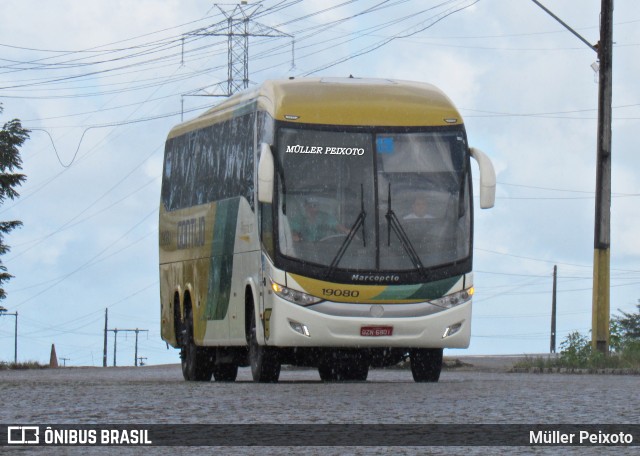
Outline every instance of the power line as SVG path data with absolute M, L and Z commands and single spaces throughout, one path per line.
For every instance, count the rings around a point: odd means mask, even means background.
M 42 52 L 48 52 L 66 55 L 71 55 L 79 53 L 100 52 L 105 52 L 102 48 L 126 42 L 131 41 L 172 30 L 182 28 L 185 26 L 194 24 L 201 21 L 212 19 L 215 15 L 213 16 L 208 16 L 182 24 L 132 37 L 106 44 L 97 46 L 82 50 L 71 50 L 67 51 L 53 50 L 21 47 L 4 44 L 0 44 L 0 46 L 10 48 Z M 106 52 L 125 50 L 133 48 L 132 46 L 128 48 L 106 50 Z M 31 63 L 50 59 L 54 57 L 48 57 L 31 61 Z
M 358 57 L 372 52 L 384 46 L 397 39 L 406 38 L 421 32 L 433 26 L 447 17 L 458 12 L 468 8 L 479 2 L 479 0 L 474 0 L 472 3 L 458 7 L 454 7 L 427 20 L 420 25 L 414 26 L 404 30 L 393 36 L 366 47 L 350 55 L 343 57 L 304 73 L 305 76 L 311 75 Z
M 269 48 L 258 56 L 265 59 L 268 55 L 273 55 L 273 52 L 277 52 L 274 50 L 280 49 L 280 50 L 285 48 L 285 46 L 270 46 L 264 45 Z M 132 69 L 139 69 L 144 68 L 146 67 L 140 66 L 136 66 L 131 68 Z M 317 46 L 321 45 L 317 41 L 310 45 L 311 46 Z M 315 39 L 311 36 L 307 42 L 307 43 L 311 43 Z M 285 2 L 281 2 L 278 4 L 284 7 L 288 4 Z M 106 74 L 102 77 L 106 77 L 117 76 L 119 75 L 110 75 Z M 167 60 L 162 60 L 163 63 L 166 62 L 170 61 L 170 58 L 165 59 Z M 253 61 L 257 60 L 256 59 L 252 54 L 252 61 Z M 172 53 L 172 58 L 174 58 L 176 53 Z M 225 66 L 223 65 L 222 65 L 217 68 L 222 68 Z M 111 124 L 107 125 L 105 122 L 104 126 L 110 126 Z M 365 39 L 367 37 L 361 36 L 362 39 Z M 124 85 L 128 85 L 128 82 L 125 82 Z M 215 55 L 223 55 L 218 52 L 219 53 Z M 67 127 L 59 127 L 62 128 L 69 128 Z M 202 108 L 197 108 L 194 110 L 200 109 Z M 298 3 L 296 2 L 289 2 L 292 3 Z M 347 3 L 353 3 L 351 2 L 344 2 Z M 80 221 L 79 221 L 75 223 L 80 223 Z M 74 226 L 76 224 L 74 224 L 70 226 Z M 271 62 L 274 63 L 276 62 Z M 189 81 L 191 80 L 186 80 Z M 153 81 L 148 81 L 151 82 Z M 124 93 L 126 92 L 121 92 Z M 133 122 L 136 123 L 138 122 Z
M 28 298 L 21 301 L 14 306 L 16 308 L 20 307 L 29 302 L 33 301 L 36 297 L 40 296 L 73 275 L 86 269 L 92 266 L 98 262 L 100 257 L 106 252 L 113 247 L 114 244 L 109 245 L 85 262 L 68 273 L 60 277 L 60 279 L 56 281 L 51 285 Z M 158 209 L 155 208 L 147 214 L 122 235 L 118 240 L 122 239 L 125 237 L 145 221 L 151 216 L 157 213 Z
M 118 332 L 122 332 L 127 333 L 131 332 L 135 333 L 135 348 L 134 363 L 137 368 L 138 364 L 138 336 L 140 332 L 145 332 L 149 333 L 147 329 L 137 329 L 139 328 L 131 329 L 120 329 L 116 328 L 112 329 L 107 329 L 105 325 L 105 352 L 106 354 L 106 332 L 114 332 L 114 347 L 113 364 L 114 368 L 117 364 L 116 362 L 117 352 L 117 336 Z M 106 325 L 106 315 L 105 317 L 105 323 Z

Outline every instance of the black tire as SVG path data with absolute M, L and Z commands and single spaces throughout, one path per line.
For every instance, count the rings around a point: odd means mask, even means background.
M 345 380 L 352 381 L 358 381 L 363 382 L 367 380 L 369 369 L 369 363 L 365 360 L 358 359 L 353 362 L 349 368 L 345 373 Z
M 369 363 L 367 359 L 359 357 L 351 358 L 335 360 L 331 363 L 324 363 L 319 365 L 318 370 L 321 380 L 326 382 L 343 381 L 366 381 L 369 369 Z
M 211 380 L 215 358 L 215 353 L 213 350 L 196 346 L 193 337 L 193 321 L 191 309 L 187 309 L 187 314 L 185 318 L 185 328 L 180 355 L 183 376 L 186 381 L 198 381 L 207 382 Z
M 236 380 L 238 371 L 238 364 L 215 364 L 213 367 L 213 376 L 216 382 L 233 382 Z
M 276 349 L 260 345 L 257 340 L 257 327 L 256 316 L 251 309 L 249 336 L 249 358 L 253 380 L 256 382 L 267 383 L 276 383 L 279 378 L 281 366 Z
M 322 381 L 326 382 L 337 381 L 338 379 L 338 374 L 337 370 L 334 365 L 328 364 L 322 364 L 318 366 L 319 375 Z
M 410 352 L 410 361 L 413 378 L 415 382 L 438 382 L 442 368 L 443 358 L 443 349 L 412 349 Z

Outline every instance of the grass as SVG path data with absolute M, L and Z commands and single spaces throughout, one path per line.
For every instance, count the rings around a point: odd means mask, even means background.
M 618 352 L 614 352 L 606 356 L 599 352 L 594 352 L 588 347 L 582 350 L 569 350 L 561 352 L 558 356 L 552 357 L 528 357 L 514 365 L 514 368 L 523 368 L 527 369 L 538 368 L 543 370 L 556 368 L 577 369 L 640 369 L 640 343 L 636 342 L 628 345 Z
M 10 363 L 4 362 L 0 362 L 0 370 L 17 370 L 38 369 L 45 369 L 50 367 L 48 365 L 44 365 L 34 361 L 26 361 L 28 362 Z

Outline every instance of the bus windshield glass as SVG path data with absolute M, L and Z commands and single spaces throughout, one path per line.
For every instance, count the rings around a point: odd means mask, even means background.
M 279 252 L 286 258 L 319 267 L 364 272 L 427 270 L 463 260 L 470 255 L 470 222 L 468 161 L 464 136 L 461 130 L 406 131 L 398 132 L 329 131 L 322 129 L 281 128 L 278 135 L 277 150 L 279 166 L 277 225 Z

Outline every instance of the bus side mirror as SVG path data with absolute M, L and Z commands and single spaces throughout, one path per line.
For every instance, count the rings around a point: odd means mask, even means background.
M 496 176 L 493 166 L 489 157 L 480 150 L 472 147 L 470 151 L 471 156 L 477 161 L 480 171 L 480 206 L 482 209 L 493 208 L 495 201 Z
M 264 203 L 273 203 L 274 172 L 274 158 L 270 146 L 266 143 L 261 143 L 260 148 L 260 156 L 258 166 L 258 201 Z

